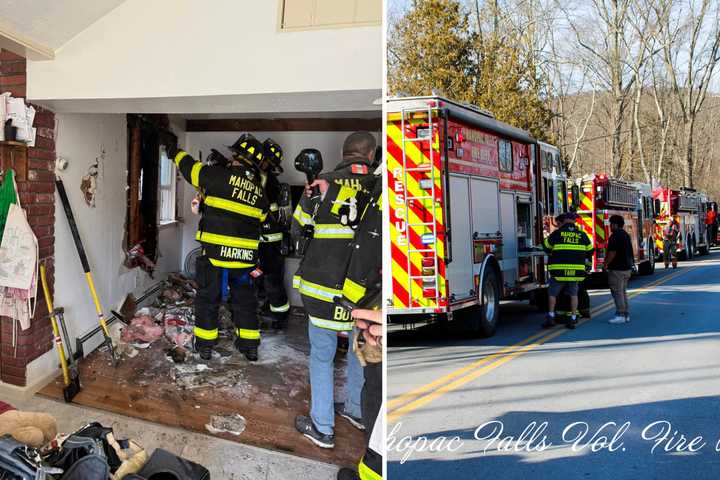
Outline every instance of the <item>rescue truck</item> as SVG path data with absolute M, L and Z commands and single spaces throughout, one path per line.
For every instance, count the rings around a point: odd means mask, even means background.
M 710 203 L 705 195 L 691 188 L 682 187 L 678 190 L 667 188 L 657 188 L 652 192 L 656 207 L 659 211 L 655 234 L 656 244 L 662 254 L 663 240 L 662 230 L 669 222 L 672 216 L 678 220 L 680 232 L 677 248 L 678 259 L 689 260 L 694 258 L 696 254 L 703 255 L 709 254 L 709 247 L 704 222 L 707 205 Z
M 631 238 L 634 254 L 634 268 L 638 274 L 649 275 L 654 274 L 656 258 L 654 212 L 651 189 L 648 184 L 632 183 L 610 177 L 604 174 L 590 174 L 576 180 L 576 186 L 571 189 L 572 203 L 578 214 L 577 224 L 591 238 L 594 250 L 589 274 L 602 274 L 608 242 L 611 232 L 609 218 L 614 215 L 623 216 L 625 223 L 625 229 Z
M 540 150 L 550 151 L 552 146 L 541 147 L 529 133 L 496 120 L 489 112 L 440 97 L 439 96 L 389 99 L 387 106 L 387 162 L 389 210 L 389 233 L 392 282 L 384 282 L 390 323 L 414 326 L 441 319 L 452 319 L 453 313 L 461 309 L 477 309 L 478 313 L 469 317 L 470 325 L 475 334 L 490 336 L 497 327 L 500 299 L 526 298 L 544 287 L 543 251 L 539 247 L 543 239 L 542 211 L 550 212 L 535 193 L 545 180 L 560 181 L 562 173 L 552 159 L 556 175 L 541 173 Z M 565 209 L 565 205 L 552 193 L 552 209 Z

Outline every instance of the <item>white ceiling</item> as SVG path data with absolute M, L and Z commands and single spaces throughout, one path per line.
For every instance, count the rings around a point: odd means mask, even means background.
M 125 1 L 126 0 L 1 0 L 0 5 L 0 30 L 12 32 L 35 43 L 56 51 L 68 41 Z

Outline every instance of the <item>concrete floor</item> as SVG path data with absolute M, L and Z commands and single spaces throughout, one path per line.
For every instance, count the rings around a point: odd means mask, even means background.
M 46 412 L 52 414 L 57 419 L 60 432 L 71 432 L 92 421 L 96 421 L 113 428 L 117 437 L 134 439 L 150 453 L 157 448 L 162 448 L 209 468 L 212 480 L 305 479 L 330 480 L 336 478 L 337 467 L 331 465 L 278 452 L 245 445 L 222 439 L 163 426 L 106 412 L 59 402 L 36 396 L 28 398 L 14 398 L 9 394 L 0 389 L 3 400 L 21 410 Z

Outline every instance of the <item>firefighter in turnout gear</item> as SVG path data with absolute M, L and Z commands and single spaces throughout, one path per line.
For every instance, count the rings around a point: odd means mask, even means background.
M 381 307 L 380 294 L 381 290 L 382 246 L 382 179 L 376 175 L 377 180 L 356 231 L 352 255 L 343 285 L 343 296 L 345 301 L 353 306 L 352 316 L 357 319 L 367 319 L 358 323 L 362 333 L 367 339 L 371 331 L 371 314 L 377 314 Z M 362 391 L 362 412 L 365 431 L 366 451 L 358 465 L 358 469 L 341 468 L 337 476 L 337 480 L 374 480 L 382 478 L 382 445 L 379 439 L 382 426 L 381 406 L 383 401 L 382 386 L 382 347 L 376 338 L 374 342 L 365 341 L 361 343 L 357 340 L 363 335 L 357 334 L 354 347 L 354 351 L 363 366 L 364 384 Z M 381 168 L 376 171 L 379 176 Z
M 586 273 L 586 259 L 592 255 L 594 249 L 591 241 L 587 234 L 578 228 L 575 224 L 577 217 L 575 213 L 571 212 L 558 216 L 558 221 L 562 225 L 544 240 L 543 247 L 545 251 L 549 256 L 548 269 L 550 276 L 548 288 L 548 313 L 542 328 L 552 328 L 555 324 L 555 307 L 558 296 L 563 292 L 570 297 L 571 309 L 571 315 L 569 320 L 566 324 L 567 328 L 574 329 L 577 323 L 579 283 L 584 280 Z
M 677 269 L 677 249 L 679 237 L 680 236 L 679 223 L 675 217 L 671 217 L 669 223 L 662 229 L 663 241 L 663 257 L 665 269 L 669 268 L 670 263 L 672 262 L 672 267 Z
M 263 274 L 258 279 L 256 285 L 269 306 L 269 310 L 273 320 L 273 328 L 282 329 L 286 326 L 290 307 L 284 284 L 284 256 L 290 252 L 282 247 L 289 244 L 287 229 L 290 218 L 282 213 L 289 207 L 289 195 L 282 195 L 283 189 L 289 191 L 289 186 L 280 183 L 277 175 L 282 172 L 283 151 L 279 144 L 269 137 L 263 144 L 264 158 L 260 165 L 262 182 L 268 199 L 270 212 L 262 225 L 259 249 L 259 264 Z
M 263 146 L 251 135 L 244 133 L 231 148 L 233 159 L 229 166 L 207 166 L 193 159 L 187 152 L 180 150 L 175 157 L 175 162 L 184 178 L 203 193 L 202 213 L 196 237 L 203 247 L 203 255 L 197 259 L 196 275 L 199 288 L 195 302 L 195 345 L 201 357 L 207 361 L 212 357 L 212 349 L 218 338 L 219 306 L 226 290 L 230 287 L 230 308 L 236 329 L 235 347 L 251 361 L 257 361 L 257 350 L 260 340 L 258 321 L 255 311 L 256 301 L 251 281 L 256 271 L 261 222 L 265 221 L 269 208 L 261 183 L 260 172 L 256 165 L 263 160 Z
M 376 147 L 375 137 L 367 132 L 357 132 L 348 136 L 343 145 L 343 160 L 333 172 L 323 174 L 312 184 L 320 187 L 321 194 L 311 194 L 309 188 L 295 210 L 292 232 L 295 238 L 302 236 L 304 255 L 302 262 L 293 280 L 293 285 L 300 293 L 309 319 L 311 404 L 310 415 L 296 417 L 296 429 L 321 448 L 334 448 L 334 422 L 335 410 L 357 427 L 362 429 L 361 391 L 363 383 L 362 370 L 356 355 L 347 355 L 346 403 L 338 409 L 334 404 L 334 359 L 337 347 L 337 332 L 349 332 L 351 344 L 353 322 L 349 312 L 342 306 L 335 303 L 336 297 L 342 297 L 347 268 L 353 252 L 355 232 L 353 225 L 357 224 L 369 199 L 368 193 L 375 180 L 370 170 Z

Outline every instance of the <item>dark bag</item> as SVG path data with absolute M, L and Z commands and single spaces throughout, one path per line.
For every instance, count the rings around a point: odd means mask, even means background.
M 0 478 L 10 480 L 35 480 L 37 475 L 37 468 L 30 459 L 27 453 L 26 446 L 16 441 L 8 435 L 0 438 Z
M 205 467 L 177 456 L 165 450 L 160 449 L 156 449 L 153 453 L 149 460 L 136 476 L 124 477 L 129 480 L 133 479 L 138 480 L 210 480 L 210 473 Z
M 82 457 L 71 466 L 61 478 L 61 480 L 107 480 L 110 474 L 110 470 L 107 462 L 104 456 L 96 455 L 93 454 Z

